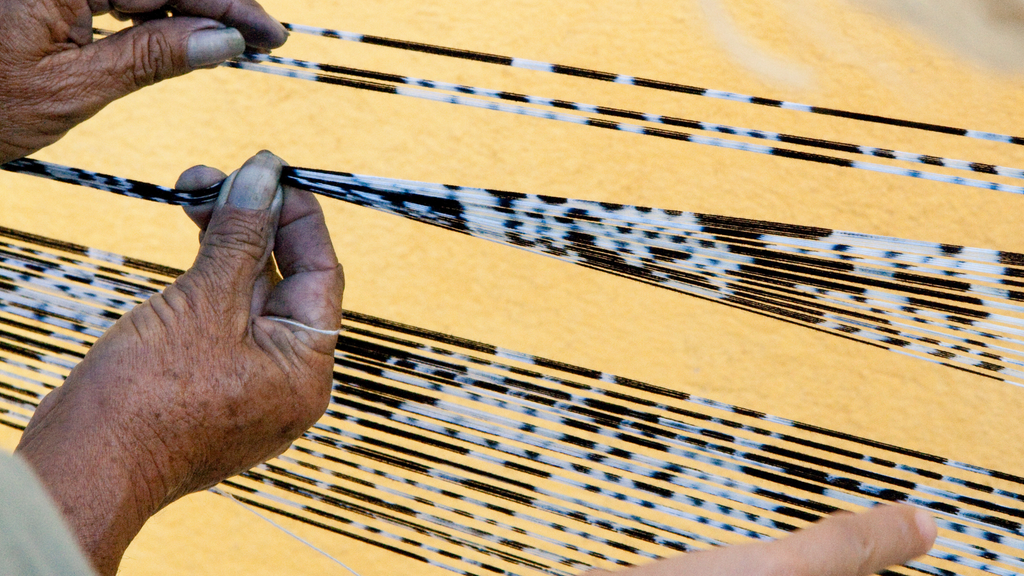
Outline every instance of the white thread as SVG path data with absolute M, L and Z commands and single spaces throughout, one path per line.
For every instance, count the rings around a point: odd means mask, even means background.
M 266 319 L 298 327 L 313 332 L 330 336 L 335 336 L 340 335 L 341 331 L 340 329 L 336 330 L 328 330 L 315 328 L 291 319 L 273 316 L 267 316 Z
M 325 551 L 285 528 L 266 516 L 251 507 L 240 501 L 231 494 L 223 491 L 216 487 L 208 489 L 214 493 L 225 496 L 237 504 L 303 544 L 321 554 L 344 568 L 355 576 L 360 576 L 357 572 Z

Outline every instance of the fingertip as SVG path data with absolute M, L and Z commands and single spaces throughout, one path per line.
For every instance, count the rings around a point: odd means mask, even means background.
M 898 515 L 898 521 L 904 525 L 909 537 L 913 534 L 919 536 L 920 548 L 915 555 L 923 554 L 929 550 L 937 537 L 938 527 L 933 517 L 927 510 L 906 504 L 896 504 L 892 505 L 883 505 L 875 508 L 868 514 L 892 517 Z
M 258 48 L 273 49 L 278 48 L 284 45 L 290 36 L 290 32 L 276 19 L 266 14 L 265 20 L 258 26 L 255 26 L 251 35 L 251 39 L 247 38 L 248 43 L 253 46 Z
M 279 214 L 279 209 L 283 201 L 283 190 L 280 184 L 281 172 L 283 168 L 283 160 L 267 150 L 262 150 L 244 163 L 237 173 L 236 178 L 231 185 L 227 187 L 226 202 L 235 207 L 252 210 L 266 210 L 270 209 L 272 213 Z
M 216 66 L 231 59 L 242 55 L 246 49 L 246 41 L 242 33 L 233 28 L 219 27 L 220 28 L 201 29 L 194 32 L 188 37 L 186 49 L 189 67 L 193 70 Z
M 927 511 L 923 509 L 915 509 L 914 514 L 914 521 L 925 547 L 921 554 L 932 548 L 937 537 L 938 528 L 933 516 Z
M 214 186 L 226 179 L 226 174 L 215 168 L 203 165 L 199 165 L 188 169 L 179 177 L 175 187 L 180 190 L 187 191 L 196 191 Z M 200 229 L 205 229 L 211 218 L 214 206 L 214 201 L 200 206 L 183 206 L 184 212 Z
M 213 186 L 221 182 L 228 177 L 225 173 L 215 168 L 204 165 L 198 165 L 184 171 L 179 177 L 175 186 L 178 189 L 185 191 L 194 191 L 199 190 Z
M 864 520 L 876 525 L 875 535 L 881 541 L 891 541 L 894 555 L 889 561 L 901 564 L 926 553 L 931 549 L 937 536 L 938 528 L 931 514 L 926 510 L 905 504 L 879 506 L 866 514 Z M 895 532 L 885 538 L 883 526 L 887 522 Z
M 274 49 L 284 46 L 290 34 L 282 24 L 259 7 L 259 13 L 254 17 L 243 19 L 231 19 L 231 25 L 237 28 L 242 33 L 248 46 L 253 48 Z

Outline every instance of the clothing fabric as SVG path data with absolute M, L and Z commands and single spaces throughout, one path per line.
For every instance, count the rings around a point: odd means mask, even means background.
M 91 576 L 95 575 L 69 528 L 46 491 L 32 470 L 20 457 L 0 452 L 0 576 L 41 576 L 46 575 Z

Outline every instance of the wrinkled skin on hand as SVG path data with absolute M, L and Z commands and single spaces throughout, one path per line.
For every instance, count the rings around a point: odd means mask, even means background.
M 0 164 L 27 155 L 58 140 L 73 127 L 96 114 L 109 103 L 141 88 L 191 71 L 187 51 L 188 39 L 194 32 L 227 26 L 237 28 L 251 47 L 274 48 L 285 43 L 288 33 L 253 0 L 4 0 L 0 5 Z M 92 41 L 92 16 L 112 11 L 139 19 L 140 24 L 97 42 Z M 164 13 L 173 8 L 181 17 L 151 19 L 154 13 Z
M 171 286 L 122 317 L 94 346 L 61 387 L 46 397 L 26 430 L 17 451 L 34 467 L 101 573 L 114 573 L 123 551 L 148 517 L 177 498 L 208 487 L 276 455 L 317 420 L 328 406 L 337 337 L 278 322 L 267 317 L 284 317 L 315 328 L 333 330 L 340 326 L 344 280 L 316 199 L 308 193 L 278 187 L 282 162 L 268 153 L 260 153 L 227 183 L 216 208 L 206 206 L 189 214 L 203 227 L 201 249 L 193 267 Z M 223 179 L 223 174 L 205 167 L 187 172 L 178 183 L 181 188 L 203 188 Z

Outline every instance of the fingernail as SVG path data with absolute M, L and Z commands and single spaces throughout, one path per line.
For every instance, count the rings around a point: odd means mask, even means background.
M 187 53 L 189 66 L 194 69 L 215 65 L 240 55 L 246 50 L 246 41 L 238 30 L 231 28 L 222 29 L 207 29 L 196 31 L 189 36 L 187 47 Z
M 920 534 L 925 541 L 930 542 L 934 541 L 937 535 L 937 526 L 931 514 L 923 509 L 917 509 L 915 513 L 915 520 Z
M 239 208 L 254 210 L 267 210 L 273 202 L 280 187 L 279 182 L 283 165 L 282 160 L 270 153 L 263 151 L 247 161 L 234 177 L 230 184 L 227 199 L 227 203 Z

